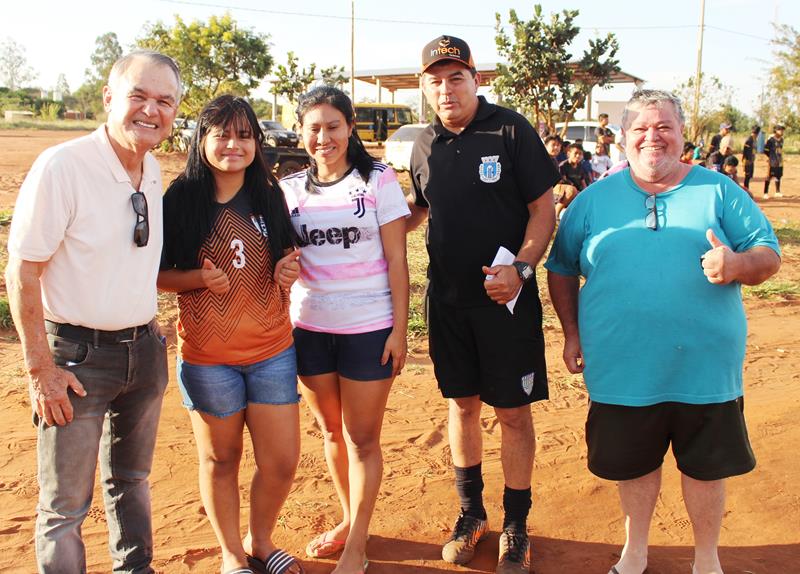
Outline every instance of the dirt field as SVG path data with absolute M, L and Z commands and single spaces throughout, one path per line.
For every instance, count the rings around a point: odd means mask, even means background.
M 783 574 L 800 571 L 800 465 L 792 453 L 800 441 L 800 342 L 798 337 L 800 301 L 780 287 L 782 281 L 800 285 L 800 158 L 793 156 L 787 160 L 783 199 L 761 204 L 776 228 L 792 227 L 794 233 L 784 246 L 784 266 L 774 282 L 778 293 L 764 299 L 749 294 L 745 299 L 751 326 L 745 367 L 747 418 L 758 465 L 753 473 L 729 481 L 728 511 L 723 524 L 720 553 L 726 573 Z M 440 560 L 440 543 L 446 538 L 457 507 L 446 434 L 446 405 L 437 391 L 425 341 L 412 340 L 410 364 L 396 382 L 389 401 L 384 430 L 385 475 L 368 543 L 371 574 L 397 574 L 449 572 L 494 572 L 503 485 L 499 459 L 499 426 L 489 410 L 484 409 L 486 498 L 493 535 L 479 545 L 476 559 L 466 569 L 447 565 Z M 606 573 L 620 551 L 625 531 L 614 484 L 594 478 L 585 467 L 584 422 L 587 398 L 581 379 L 567 373 L 560 358 L 562 338 L 545 292 L 551 400 L 533 406 L 538 446 L 533 482 L 534 501 L 530 523 L 533 546 L 533 570 L 537 573 Z M 160 317 L 170 337 L 172 379 L 166 395 L 151 482 L 158 572 L 219 572 L 218 548 L 200 502 L 196 480 L 196 455 L 190 424 L 174 381 L 174 305 L 164 297 Z M 0 572 L 34 573 L 33 528 L 37 492 L 35 442 L 19 345 L 12 330 L 0 332 L 0 392 L 4 405 L 0 472 Z M 320 433 L 306 407 L 302 407 L 302 461 L 275 536 L 276 543 L 299 556 L 310 537 L 338 520 L 335 494 L 325 467 Z M 657 505 L 651 531 L 650 574 L 690 573 L 692 533 L 680 496 L 679 475 L 671 458 L 665 463 L 664 488 Z M 18 188 L 35 157 L 48 146 L 79 135 L 73 132 L 0 131 L 0 210 L 12 209 Z M 98 491 L 83 528 L 90 572 L 110 572 L 106 546 L 106 524 Z M 166 183 L 181 169 L 183 157 L 161 156 Z M 242 464 L 243 506 L 247 504 L 246 488 L 254 463 L 249 451 Z M 309 574 L 330 573 L 333 560 L 305 561 Z M 0 228 L 3 252 L 9 227 Z M 763 177 L 765 166 L 759 163 L 755 174 Z M 762 179 L 758 177 L 752 187 L 760 192 Z

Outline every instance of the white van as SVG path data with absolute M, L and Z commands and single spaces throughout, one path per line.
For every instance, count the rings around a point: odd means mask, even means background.
M 594 154 L 596 145 L 595 129 L 600 126 L 599 121 L 573 121 L 568 124 L 566 135 L 563 138 L 573 144 L 577 138 L 583 138 L 583 146 L 584 150 Z M 609 155 L 613 163 L 616 163 L 622 159 L 619 151 L 616 146 L 612 144 L 609 150 Z M 608 123 L 607 127 L 614 133 L 615 141 L 619 141 L 621 133 L 621 126 Z M 555 123 L 555 134 L 560 134 L 565 123 Z
M 406 124 L 397 129 L 386 141 L 384 145 L 384 162 L 392 167 L 397 171 L 406 171 L 410 170 L 410 163 L 411 153 L 415 140 L 428 124 L 420 124 Z

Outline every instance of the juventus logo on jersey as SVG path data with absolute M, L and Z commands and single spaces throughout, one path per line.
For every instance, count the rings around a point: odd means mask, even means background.
M 349 195 L 355 204 L 355 210 L 353 213 L 356 217 L 361 218 L 365 215 L 366 211 L 364 198 L 367 192 L 366 188 L 360 187 L 350 190 Z

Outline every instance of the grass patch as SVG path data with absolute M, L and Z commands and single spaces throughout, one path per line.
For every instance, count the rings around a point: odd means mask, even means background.
M 768 280 L 760 285 L 754 286 L 744 286 L 743 293 L 746 297 L 750 296 L 762 299 L 793 299 L 800 296 L 800 284 L 792 281 L 786 281 Z
M 0 129 L 7 129 L 11 130 L 16 129 L 49 130 L 62 131 L 93 131 L 102 123 L 97 120 L 53 120 L 31 119 L 30 120 L 0 121 Z
M 426 280 L 428 261 L 428 257 L 425 245 L 425 224 L 421 226 L 407 236 L 407 252 L 410 282 L 409 322 L 408 331 L 411 337 L 427 336 L 427 326 L 424 319 L 424 302 L 427 280 Z
M 0 327 L 7 329 L 13 327 L 13 317 L 12 319 L 9 303 L 6 297 L 0 297 Z
M 784 154 L 796 154 L 800 153 L 800 134 L 790 134 L 788 135 L 784 135 Z M 768 133 L 767 138 L 772 134 Z
M 782 246 L 787 245 L 800 245 L 800 228 L 796 227 L 783 227 L 774 229 L 779 242 Z

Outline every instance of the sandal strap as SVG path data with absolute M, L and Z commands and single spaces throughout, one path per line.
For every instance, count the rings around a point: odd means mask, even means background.
M 264 561 L 266 568 L 268 574 L 283 574 L 294 564 L 299 564 L 298 560 L 282 550 L 278 549 L 269 554 Z M 300 565 L 301 572 L 304 571 Z

